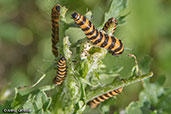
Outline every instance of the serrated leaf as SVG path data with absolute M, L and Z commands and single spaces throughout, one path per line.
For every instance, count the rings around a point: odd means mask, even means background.
M 67 61 L 70 60 L 71 62 L 71 57 L 72 53 L 69 48 L 70 48 L 71 42 L 70 44 L 69 37 L 67 36 L 63 38 L 63 50 L 65 57 Z
M 27 95 L 25 95 L 23 96 L 18 93 L 17 93 L 15 98 L 12 104 L 12 108 L 16 109 L 21 108 L 31 110 L 31 113 L 35 114 L 39 113 L 42 114 L 50 112 L 48 110 L 48 109 L 51 103 L 51 99 L 47 97 L 47 94 L 46 96 L 45 92 L 37 90 L 32 92 Z
M 22 106 L 27 99 L 28 95 L 22 96 L 18 93 L 16 97 L 12 103 L 11 107 L 15 108 L 16 109 Z
M 140 110 L 141 104 L 140 106 L 139 102 L 131 102 L 126 109 L 126 110 L 125 114 L 142 114 L 141 109 Z
M 84 69 L 80 71 L 83 71 L 81 73 L 84 78 L 85 78 L 89 70 L 89 66 L 88 65 L 90 64 L 86 64 L 89 62 L 85 60 L 81 63 L 81 69 Z
M 92 18 L 92 12 L 90 11 L 88 11 L 85 15 L 88 20 L 91 20 Z
M 162 84 L 159 79 L 158 81 L 154 83 L 149 83 L 151 82 L 147 81 L 144 83 L 144 90 L 140 93 L 139 97 L 139 101 L 130 103 L 128 107 L 126 109 L 126 114 L 133 114 L 137 113 L 144 114 L 170 114 L 171 110 L 170 108 L 171 102 L 171 89 L 167 89 L 167 90 L 162 87 L 163 82 L 162 80 Z
M 151 72 L 150 71 L 150 67 L 152 60 L 149 56 L 145 56 L 142 61 L 138 62 L 140 63 L 139 67 L 140 66 L 141 71 L 143 74 Z
M 160 97 L 157 107 L 158 110 L 162 110 L 164 114 L 168 114 L 167 113 L 169 114 L 171 111 L 171 107 L 170 109 L 171 103 L 171 89 L 167 89 L 162 97 Z
M 37 107 L 41 109 L 43 105 L 43 96 L 41 92 L 39 93 L 35 96 L 35 97 L 34 101 Z
M 33 101 L 29 100 L 27 101 L 23 104 L 23 109 L 27 109 L 31 110 L 32 114 L 33 112 L 34 114 L 37 109 L 33 108 L 36 106 L 33 104 Z
M 162 95 L 164 91 L 164 88 L 160 85 L 157 83 L 149 83 L 145 82 L 144 85 L 144 90 L 140 93 L 139 97 L 142 102 L 146 102 L 147 101 L 151 103 L 153 105 L 155 105 L 158 101 L 159 100 L 158 97 Z
M 114 17 L 118 19 L 120 19 L 118 18 L 122 16 L 123 17 L 125 16 L 123 15 L 126 11 L 127 5 L 127 0 L 112 0 L 112 2 L 109 10 L 106 14 L 105 12 L 105 21 L 103 22 L 106 22 L 109 18 Z M 126 13 L 125 15 L 127 15 Z M 123 22 L 123 19 L 122 20 Z
M 151 112 L 149 108 L 150 108 L 150 106 L 148 102 L 143 103 L 139 102 L 134 102 L 130 103 L 128 107 L 126 109 L 126 113 L 124 114 L 151 114 Z

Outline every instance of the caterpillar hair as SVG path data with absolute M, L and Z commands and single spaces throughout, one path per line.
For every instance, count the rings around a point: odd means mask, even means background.
M 77 13 L 73 13 L 72 16 L 72 17 L 76 23 L 83 31 L 87 37 L 93 44 L 101 47 L 104 48 L 108 49 L 109 53 L 111 53 L 113 55 L 119 55 L 123 53 L 124 49 L 124 47 L 122 41 L 117 38 L 113 36 L 109 36 L 109 35 L 102 32 L 98 31 L 95 27 L 86 17 L 81 15 L 82 14 Z
M 114 90 L 99 96 L 95 98 L 89 102 L 91 108 L 95 108 L 102 102 L 103 102 L 108 99 L 112 97 L 117 95 L 122 92 L 123 88 L 119 88 L 119 89 Z
M 63 82 L 65 78 L 67 73 L 67 69 L 66 60 L 64 56 L 60 56 L 62 57 L 57 61 L 57 72 L 56 76 L 53 80 L 53 82 L 57 85 L 61 85 Z
M 58 48 L 56 46 L 57 42 L 58 44 L 59 38 L 59 22 L 60 18 L 59 20 L 60 14 L 60 6 L 61 5 L 57 4 L 52 8 L 51 18 L 52 26 L 52 32 L 51 37 L 52 35 L 52 41 L 51 39 L 52 43 L 52 52 L 55 57 L 58 57 Z

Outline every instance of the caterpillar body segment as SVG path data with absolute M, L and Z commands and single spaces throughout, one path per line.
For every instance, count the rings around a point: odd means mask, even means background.
M 51 16 L 52 28 L 52 32 L 51 37 L 52 35 L 52 41 L 51 39 L 52 43 L 52 52 L 55 57 L 58 57 L 58 48 L 56 46 L 57 42 L 58 44 L 59 38 L 59 23 L 60 17 L 59 19 L 60 15 L 60 6 L 61 5 L 57 4 L 52 8 Z
M 111 31 L 113 35 L 114 34 L 118 24 L 118 21 L 114 18 L 112 17 L 109 19 L 108 20 L 104 25 L 103 29 L 101 30 L 104 30 L 105 32 L 109 31 L 107 30 L 111 28 L 113 30 Z
M 61 85 L 63 82 L 65 78 L 67 73 L 67 69 L 66 60 L 64 56 L 60 56 L 62 57 L 58 60 L 57 65 L 57 72 L 56 76 L 53 80 L 53 82 L 57 85 Z
M 95 27 L 86 17 L 81 15 L 82 14 L 77 13 L 73 13 L 72 16 L 72 17 L 76 23 L 83 31 L 87 37 L 93 44 L 101 47 L 104 48 L 108 49 L 109 53 L 111 53 L 113 55 L 118 55 L 122 53 L 123 53 L 124 49 L 124 47 L 122 41 L 117 38 L 113 36 L 109 36 L 109 35 L 102 32 L 98 31 Z
M 99 96 L 95 98 L 89 102 L 91 108 L 95 108 L 102 102 L 103 102 L 108 99 L 112 97 L 117 95 L 122 92 L 123 88 L 119 88 L 119 89 L 114 90 Z

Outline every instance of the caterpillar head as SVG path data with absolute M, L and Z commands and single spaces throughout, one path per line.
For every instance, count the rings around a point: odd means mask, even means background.
M 58 4 L 56 7 L 57 12 L 58 11 L 60 11 L 60 6 Z
M 75 11 L 73 14 L 72 12 L 72 18 L 75 19 L 76 19 L 78 15 Z
M 60 12 L 60 5 L 58 4 L 56 4 L 53 8 L 52 10 L 55 11 Z
M 66 61 L 65 57 L 61 54 L 60 53 L 60 57 L 62 61 Z

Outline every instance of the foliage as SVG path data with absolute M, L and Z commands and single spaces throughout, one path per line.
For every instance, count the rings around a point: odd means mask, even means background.
M 144 80 L 142 83 L 144 88 L 140 93 L 139 97 L 139 101 L 133 102 L 130 103 L 125 110 L 125 113 L 129 114 L 158 113 L 167 113 L 171 112 L 169 108 L 170 104 L 169 100 L 171 96 L 171 91 L 168 89 L 164 89 L 163 85 L 164 81 L 163 77 L 154 83 L 150 83 L 148 78 L 153 76 L 153 74 L 150 70 L 150 65 L 151 61 L 150 57 L 146 56 L 139 63 L 133 55 L 129 55 L 134 58 L 135 63 L 132 60 L 132 64 L 135 64 L 127 76 L 121 76 L 121 72 L 125 72 L 123 70 L 126 66 L 116 66 L 112 69 L 109 69 L 103 61 L 107 54 L 106 50 L 93 45 L 82 35 L 78 36 L 81 38 L 74 43 L 70 42 L 71 36 L 67 33 L 70 29 L 81 30 L 73 24 L 73 21 L 70 23 L 67 18 L 67 13 L 72 13 L 63 5 L 61 14 L 60 31 L 60 42 L 58 45 L 60 53 L 66 56 L 68 66 L 67 77 L 64 82 L 61 86 L 55 87 L 53 84 L 39 87 L 30 92 L 23 94 L 21 93 L 26 89 L 35 87 L 41 80 L 46 79 L 50 71 L 53 71 L 52 67 L 56 67 L 56 63 L 49 65 L 47 69 L 43 74 L 41 78 L 36 83 L 31 86 L 27 86 L 19 88 L 15 88 L 15 95 L 13 99 L 8 101 L 2 106 L 0 106 L 1 110 L 5 108 L 14 109 L 29 109 L 34 114 L 48 114 L 52 113 L 63 114 L 67 114 L 74 113 L 72 114 L 87 113 L 96 113 L 100 110 L 101 113 L 110 113 L 110 108 L 113 103 L 116 99 L 116 97 L 103 103 L 95 110 L 91 110 L 87 104 L 91 100 L 95 97 L 102 94 L 121 87 L 125 87 L 136 82 Z M 127 0 L 114 0 L 109 4 L 110 8 L 105 12 L 103 24 L 98 28 L 102 28 L 103 25 L 109 17 L 116 17 L 119 21 L 119 26 L 124 25 L 126 21 L 125 17 L 128 15 Z M 90 10 L 85 14 L 90 20 L 92 14 Z M 13 28 L 12 23 L 10 29 L 15 33 L 18 29 Z M 112 57 L 122 61 L 123 57 L 113 57 Z M 2 36 L 3 35 L 8 36 L 3 32 Z M 119 110 L 116 110 L 115 113 L 119 112 Z M 129 58 L 126 56 L 124 55 L 125 58 Z M 124 77 L 123 81 L 120 80 Z M 39 6 L 42 8 L 42 5 Z
M 162 87 L 165 79 L 165 77 L 161 77 L 159 80 L 154 83 L 150 83 L 149 80 L 145 80 L 144 83 L 144 90 L 141 91 L 139 97 L 139 101 L 133 102 L 130 103 L 126 109 L 126 114 L 169 114 L 171 112 L 170 107 L 171 101 L 170 103 L 171 91 L 170 89 L 165 89 Z

